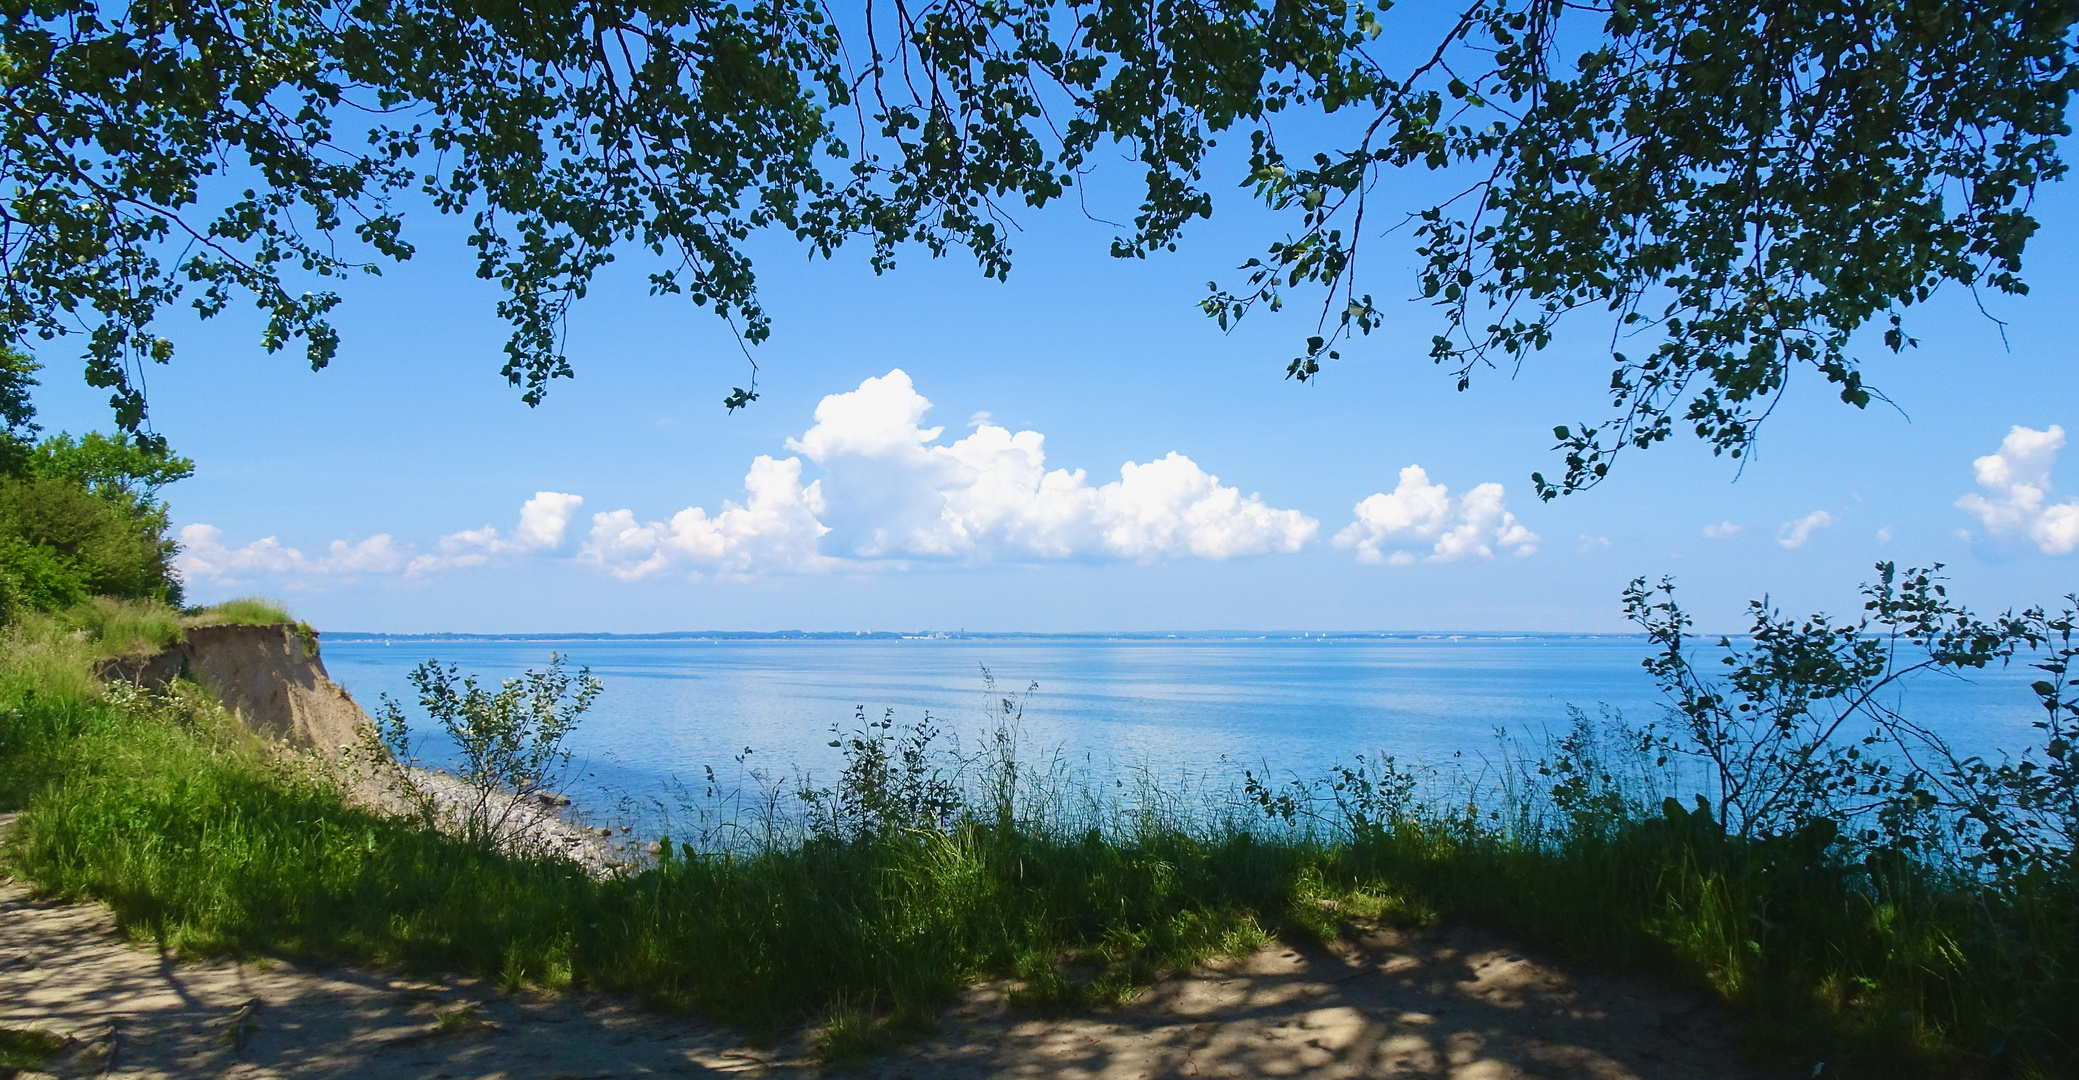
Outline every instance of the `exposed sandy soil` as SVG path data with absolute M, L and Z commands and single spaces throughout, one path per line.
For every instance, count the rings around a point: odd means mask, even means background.
M 996 988 L 978 988 L 949 1010 L 933 1037 L 883 1057 L 830 1070 L 881 1078 L 1027 1077 L 1130 1078 L 1222 1076 L 1373 1077 L 1755 1080 L 1777 1075 L 1738 1064 L 1735 1027 L 1705 1000 L 1643 978 L 1566 972 L 1486 934 L 1462 928 L 1428 934 L 1381 930 L 1333 949 L 1261 951 L 1244 963 L 1216 965 L 1163 981 L 1128 1008 L 1054 1019 L 1009 1008 Z M 318 968 L 277 961 L 184 963 L 118 937 L 101 907 L 39 902 L 20 883 L 0 882 L 0 1028 L 36 1027 L 77 1041 L 48 1066 L 59 1076 L 172 1077 L 566 1078 L 710 1074 L 817 1075 L 805 1035 L 775 1048 L 754 1050 L 728 1031 L 685 1016 L 652 1014 L 601 996 L 508 994 L 472 979 L 424 980 L 344 967 Z
M 575 861 L 592 874 L 603 876 L 637 859 L 636 842 L 628 839 L 628 830 L 587 826 L 572 820 L 566 810 L 568 798 L 557 803 L 538 798 L 517 798 L 501 795 L 494 797 L 494 818 L 503 806 L 511 804 L 497 833 L 501 845 L 509 851 L 546 854 Z M 413 767 L 406 778 L 379 780 L 362 783 L 362 795 L 374 790 L 377 797 L 365 799 L 381 811 L 412 805 L 395 794 L 392 785 L 407 781 L 432 800 L 436 826 L 460 834 L 467 807 L 475 801 L 478 790 L 453 774 Z
M 195 679 L 257 734 L 332 758 L 361 746 L 369 721 L 367 715 L 344 689 L 331 681 L 315 646 L 294 623 L 271 624 L 189 625 L 184 628 L 185 640 L 155 654 L 112 658 L 99 664 L 99 676 L 154 689 L 181 675 Z

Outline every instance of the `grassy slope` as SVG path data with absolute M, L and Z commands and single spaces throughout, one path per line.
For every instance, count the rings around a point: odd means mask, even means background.
M 185 628 L 192 626 L 287 623 L 294 621 L 282 604 L 258 596 L 236 599 L 185 613 L 161 602 L 150 600 L 121 600 L 97 596 L 58 612 L 27 612 L 16 618 L 19 642 L 48 641 L 68 635 L 82 636 L 81 647 L 94 657 L 131 656 L 156 652 L 182 640 Z
M 490 975 L 508 983 L 624 990 L 659 1005 L 697 1008 L 759 1034 L 825 1016 L 835 1052 L 856 1048 L 928 1016 L 952 991 L 980 976 L 1016 976 L 1034 1003 L 1072 1005 L 1117 999 L 1165 970 L 1266 939 L 1335 933 L 1321 900 L 1339 899 L 1339 911 L 1474 918 L 1596 963 L 1659 968 L 1708 985 L 1757 1016 L 1760 1052 L 1829 1060 L 1828 1074 L 2064 1074 L 2074 1060 L 2061 1029 L 2071 1006 L 2072 907 L 2047 903 L 1988 920 L 1988 901 L 1909 868 L 1843 868 L 1793 844 L 1732 846 L 1695 822 L 1629 821 L 1533 844 L 1475 812 L 1420 814 L 1331 844 L 1265 820 L 1260 829 L 1182 825 L 1147 815 L 1054 825 L 972 808 L 950 829 L 885 829 L 723 855 L 672 855 L 642 874 L 596 882 L 564 862 L 506 857 L 349 806 L 326 780 L 270 754 L 193 687 L 158 701 L 98 688 L 85 673 L 97 642 L 19 626 L 0 645 L 0 809 L 27 809 L 0 855 L 9 870 L 54 893 L 105 900 L 127 928 L 183 951 L 314 955 Z

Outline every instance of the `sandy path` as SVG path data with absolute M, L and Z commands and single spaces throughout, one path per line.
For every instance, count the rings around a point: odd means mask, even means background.
M 939 1037 L 868 1069 L 884 1077 L 1066 1077 L 1119 1079 L 1157 1077 L 1433 1077 L 1468 1080 L 1539 1077 L 1605 1080 L 1745 1080 L 1786 1075 L 1738 1064 L 1738 1031 L 1712 1003 L 1645 978 L 1563 974 L 1486 933 L 1460 928 L 1438 932 L 1377 931 L 1327 950 L 1266 949 L 1240 964 L 1208 965 L 1186 977 L 1164 980 L 1125 1009 L 1082 1017 L 1042 1020 L 1003 1009 L 993 993 L 978 990 L 942 1024 Z
M 0 884 L 0 1027 L 33 1027 L 79 1040 L 79 1047 L 53 1064 L 56 1074 L 126 1077 L 588 1077 L 732 1073 L 757 1064 L 761 1056 L 742 1057 L 732 1036 L 683 1018 L 658 1016 L 583 995 L 503 995 L 475 980 L 423 980 L 345 968 L 315 968 L 287 963 L 176 963 L 157 951 L 118 939 L 99 905 L 58 905 L 33 900 L 18 883 Z M 442 1013 L 458 1014 L 462 1023 L 440 1024 Z
M 1332 950 L 1264 950 L 1245 963 L 1214 966 L 1159 984 L 1131 1007 L 1087 1016 L 1048 1019 L 1008 1008 L 994 989 L 980 988 L 950 1009 L 933 1039 L 841 1071 L 885 1078 L 1024 1077 L 1374 1077 L 1758 1080 L 1770 1074 L 1735 1064 L 1734 1029 L 1704 1001 L 1638 978 L 1563 974 L 1485 934 L 1462 929 L 1431 934 L 1382 931 Z M 183 963 L 117 937 L 99 905 L 59 905 L 36 900 L 18 883 L 0 883 L 0 1027 L 36 1027 L 79 1040 L 51 1066 L 59 1076 L 222 1077 L 514 1078 L 815 1074 L 801 1041 L 770 1051 L 752 1051 L 727 1031 L 684 1016 L 656 1015 L 598 996 L 503 994 L 475 979 L 420 980 L 349 968 L 314 968 L 276 961 Z

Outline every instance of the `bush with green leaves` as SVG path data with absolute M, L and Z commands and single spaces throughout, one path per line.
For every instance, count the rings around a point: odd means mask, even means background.
M 28 611 L 52 611 L 74 607 L 94 596 L 161 601 L 178 607 L 182 597 L 181 583 L 171 564 L 178 547 L 170 537 L 168 509 L 156 494 L 160 487 L 193 474 L 193 463 L 142 437 L 91 433 L 77 439 L 63 432 L 38 441 L 28 392 L 37 364 L 18 350 L 0 347 L 0 518 L 0 619 Z
M 178 548 L 166 535 L 167 519 L 163 506 L 100 495 L 68 479 L 0 478 L 0 615 L 27 610 L 53 610 L 72 606 L 90 597 L 149 598 L 177 604 L 182 593 L 170 561 Z
M 830 741 L 828 745 L 841 750 L 845 763 L 833 787 L 817 788 L 804 784 L 798 793 L 810 832 L 824 838 L 856 838 L 882 832 L 912 829 L 944 831 L 969 807 L 958 779 L 957 765 L 935 751 L 941 730 L 928 714 L 919 723 L 898 728 L 893 708 L 886 711 L 880 720 L 868 721 L 863 705 L 855 711 L 855 727 Z
M 2069 596 L 2062 611 L 2036 607 L 1986 619 L 1951 599 L 1936 567 L 1903 571 L 1884 561 L 1875 583 L 1864 586 L 1864 613 L 1852 622 L 1819 615 L 1792 621 L 1760 600 L 1749 606 L 1753 623 L 1745 640 L 1717 639 L 1722 679 L 1700 669 L 1687 616 L 1674 601 L 1671 581 L 1650 589 L 1638 578 L 1625 591 L 1626 609 L 1659 651 L 1645 662 L 1670 703 L 1668 721 L 1641 732 L 1641 750 L 1695 764 L 1725 826 L 1741 837 L 1767 838 L 1834 829 L 1857 851 L 1903 853 L 1919 860 L 1953 861 L 1961 869 L 1996 880 L 2015 873 L 2055 873 L 2072 883 L 2072 841 L 2079 832 L 2079 683 L 2072 670 L 2079 596 Z M 1903 690 L 1918 675 L 1960 676 L 2030 658 L 2047 677 L 2032 683 L 2045 717 L 2036 724 L 2042 743 L 1994 765 L 1975 755 L 1964 755 L 1906 708 Z
M 419 704 L 455 747 L 450 770 L 470 787 L 469 799 L 456 814 L 464 835 L 471 843 L 496 844 L 503 836 L 521 802 L 559 783 L 571 757 L 566 740 L 604 687 L 585 667 L 573 675 L 565 670 L 563 656 L 552 653 L 546 671 L 529 670 L 519 677 L 502 681 L 494 692 L 481 686 L 475 674 L 461 675 L 457 667 L 428 659 L 407 676 L 419 693 Z M 378 719 L 382 739 L 399 762 L 409 765 L 419 759 L 409 721 L 399 703 L 384 693 Z

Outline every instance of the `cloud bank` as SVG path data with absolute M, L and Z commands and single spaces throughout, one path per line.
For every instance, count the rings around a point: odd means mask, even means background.
M 224 546 L 220 529 L 204 523 L 184 527 L 178 535 L 182 551 L 175 564 L 186 577 L 233 582 L 258 574 L 284 574 L 333 576 L 393 572 L 403 569 L 413 556 L 409 548 L 398 545 L 390 534 L 378 534 L 356 543 L 334 540 L 323 555 L 312 558 L 270 536 L 235 549 Z
M 261 574 L 343 579 L 369 574 L 416 576 L 556 553 L 582 528 L 572 560 L 628 582 L 674 573 L 691 579 L 1002 563 L 1212 561 L 1297 552 L 1320 537 L 1320 521 L 1224 483 L 1181 451 L 1119 465 L 1115 478 L 1096 482 L 1084 468 L 1050 467 L 1043 433 L 996 425 L 987 411 L 971 414 L 967 435 L 947 441 L 944 426 L 926 426 L 932 406 L 900 368 L 820 400 L 808 429 L 783 442 L 787 456 L 758 455 L 744 477 L 742 500 L 687 507 L 659 520 L 622 507 L 592 513 L 588 530 L 577 522 L 582 496 L 540 490 L 520 508 L 517 524 L 504 532 L 491 525 L 447 534 L 423 552 L 384 533 L 308 556 L 272 536 L 232 549 L 213 525 L 191 525 L 181 532 L 180 568 L 191 578 L 226 583 Z M 1456 497 L 1416 464 L 1400 470 L 1397 488 L 1362 499 L 1333 543 L 1366 563 L 1454 562 L 1535 553 L 1541 540 L 1508 511 L 1503 485 L 1485 482 Z M 1607 538 L 1582 535 L 1582 551 L 1607 547 Z
M 628 507 L 595 512 L 574 560 L 629 582 L 668 572 L 729 577 L 903 567 L 927 563 L 1216 560 L 1298 551 L 1319 536 L 1319 521 L 1297 510 L 1276 508 L 1227 484 L 1182 453 L 1121 465 L 1116 480 L 1095 484 L 1084 469 L 1048 468 L 1043 434 L 996 425 L 985 411 L 973 414 L 966 437 L 944 442 L 944 427 L 924 425 L 932 404 L 900 368 L 820 401 L 809 429 L 784 443 L 792 457 L 757 456 L 744 479 L 744 498 L 716 508 L 688 507 L 663 520 L 644 519 Z M 383 534 L 311 557 L 270 537 L 230 549 L 215 526 L 193 525 L 182 531 L 181 569 L 191 577 L 229 583 L 257 574 L 342 578 L 373 573 L 421 575 L 560 550 L 584 499 L 574 494 L 541 491 L 525 503 L 511 531 L 485 527 L 447 534 L 424 553 Z M 804 482 L 810 465 L 822 475 Z
M 539 490 L 535 496 L 523 504 L 517 525 L 510 534 L 502 536 L 491 526 L 445 535 L 438 542 L 436 553 L 415 557 L 407 566 L 408 571 L 420 573 L 440 569 L 483 565 L 495 556 L 527 554 L 553 550 L 561 546 L 571 517 L 584 500 L 578 495 Z
M 354 543 L 335 539 L 322 556 L 310 557 L 270 536 L 233 549 L 225 545 L 219 528 L 205 524 L 188 525 L 178 533 L 182 550 L 175 563 L 187 578 L 234 584 L 258 575 L 350 578 L 355 576 L 398 573 L 419 574 L 435 570 L 482 565 L 495 557 L 543 552 L 561 547 L 570 518 L 584 500 L 576 495 L 540 490 L 522 506 L 517 526 L 507 535 L 490 526 L 442 536 L 433 553 L 420 554 L 385 532 Z
M 836 561 L 819 554 L 818 541 L 829 530 L 816 519 L 824 507 L 819 481 L 804 487 L 800 484 L 801 462 L 793 457 L 782 461 L 760 454 L 745 479 L 747 498 L 743 506 L 729 501 L 712 518 L 699 506 L 680 511 L 668 522 L 638 523 L 632 510 L 623 509 L 595 514 L 591 532 L 578 557 L 628 582 L 677 566 L 737 576 L 778 571 L 805 572 L 830 568 Z
M 1360 562 L 1405 565 L 1417 561 L 1418 556 L 1400 545 L 1429 546 L 1426 562 L 1451 562 L 1472 558 L 1491 559 L 1498 547 L 1520 557 L 1536 553 L 1540 537 L 1519 523 L 1506 508 L 1503 485 L 1491 482 L 1478 485 L 1457 500 L 1452 498 L 1446 485 L 1432 483 L 1423 467 L 1413 464 L 1402 469 L 1394 492 L 1373 494 L 1354 506 L 1355 520 L 1333 537 L 1335 547 L 1355 550 Z
M 2056 424 L 2042 431 L 2018 425 L 2012 427 L 1996 453 L 1974 459 L 1973 466 L 1979 491 L 1958 498 L 1954 505 L 1978 518 L 1993 536 L 2019 535 L 2033 542 L 2046 554 L 2063 555 L 2079 549 L 2079 497 L 2046 506 L 2052 487 L 2051 475 L 2059 450 L 2065 445 L 2065 431 Z
M 848 565 L 1066 560 L 1155 562 L 1183 558 L 1212 559 L 1297 551 L 1317 535 L 1320 523 L 1298 511 L 1272 508 L 1255 494 L 1245 496 L 1177 451 L 1147 463 L 1126 462 L 1117 481 L 1093 486 L 1085 470 L 1047 469 L 1044 435 L 1032 430 L 1013 432 L 976 413 L 972 435 L 945 444 L 943 427 L 923 425 L 931 404 L 900 368 L 823 399 L 808 430 L 784 445 L 801 457 L 758 457 L 745 481 L 746 504 L 727 503 L 712 518 L 699 506 L 680 511 L 668 522 L 639 523 L 631 509 L 599 513 L 580 558 L 628 581 L 673 568 L 727 574 L 819 571 Z M 824 473 L 817 481 L 802 486 L 803 457 Z

